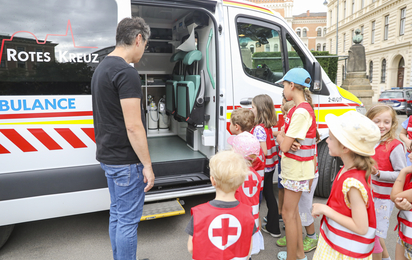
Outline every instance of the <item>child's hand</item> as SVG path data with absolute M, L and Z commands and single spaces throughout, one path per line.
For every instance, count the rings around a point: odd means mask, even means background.
M 409 201 L 404 198 L 396 198 L 394 202 L 397 209 L 402 210 L 408 211 L 412 209 L 412 205 Z
M 316 203 L 314 203 L 312 207 L 312 216 L 315 218 L 319 217 L 320 215 L 324 215 L 326 210 L 327 210 L 328 206 L 324 204 Z
M 294 141 L 291 147 L 291 150 L 295 152 L 296 151 L 300 149 L 301 145 L 299 142 L 295 141 Z

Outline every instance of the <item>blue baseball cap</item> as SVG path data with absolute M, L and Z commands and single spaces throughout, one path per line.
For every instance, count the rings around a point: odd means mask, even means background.
M 296 84 L 298 84 L 305 87 L 310 87 L 311 78 L 310 74 L 304 69 L 302 68 L 293 68 L 286 73 L 282 79 L 276 82 L 277 83 L 281 83 L 284 81 L 292 82 Z M 310 80 L 310 82 L 309 83 L 305 83 L 305 82 L 308 77 Z

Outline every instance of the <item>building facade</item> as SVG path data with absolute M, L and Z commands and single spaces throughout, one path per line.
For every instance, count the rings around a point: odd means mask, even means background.
M 292 27 L 297 34 L 302 40 L 309 50 L 314 51 L 327 51 L 326 38 L 325 36 L 327 31 L 326 24 L 326 20 L 327 16 L 326 12 L 322 12 L 312 13 L 308 10 L 307 12 L 299 15 L 294 15 L 292 22 Z
M 374 93 L 373 102 L 377 102 L 379 96 L 382 91 L 396 87 L 402 88 L 407 87 L 412 87 L 412 74 L 411 70 L 412 52 L 412 34 L 411 17 L 406 17 L 412 6 L 412 0 L 330 0 L 328 4 L 326 41 L 327 49 L 332 53 L 336 53 L 342 56 L 348 55 L 348 51 L 352 44 L 352 38 L 356 29 L 360 30 L 364 40 L 361 44 L 365 47 L 367 74 L 372 86 Z M 337 85 L 341 85 L 345 76 L 346 66 L 345 59 L 340 59 L 338 67 Z M 336 30 L 338 30 L 338 38 L 336 35 Z M 336 51 L 336 41 L 337 43 L 337 53 Z

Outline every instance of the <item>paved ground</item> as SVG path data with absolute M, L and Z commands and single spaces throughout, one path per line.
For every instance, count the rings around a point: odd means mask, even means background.
M 17 225 L 9 241 L 0 251 L 0 260 L 36 260 L 99 260 L 112 259 L 110 243 L 107 230 L 108 226 L 108 211 L 96 213 L 27 223 Z M 140 258 L 148 257 L 152 260 L 169 260 L 192 259 L 186 249 L 187 235 L 184 231 L 186 225 L 190 217 L 190 207 L 203 203 L 213 198 L 213 194 L 184 198 L 186 215 L 142 222 L 139 227 L 139 242 L 138 249 Z M 276 240 L 264 232 L 265 250 L 252 259 L 263 260 L 276 259 L 276 254 L 281 249 L 274 244 Z M 396 232 L 393 231 L 396 225 L 396 215 L 398 211 L 395 209 L 390 220 L 389 234 L 387 240 L 387 244 L 391 258 L 395 259 Z M 399 124 L 406 119 L 406 115 L 398 115 Z M 315 202 L 326 203 L 326 199 L 320 198 L 315 198 Z M 266 215 L 266 208 L 264 203 L 261 209 L 262 215 Z M 319 230 L 319 218 L 315 222 L 316 230 Z M 308 260 L 312 258 L 313 252 L 307 254 Z

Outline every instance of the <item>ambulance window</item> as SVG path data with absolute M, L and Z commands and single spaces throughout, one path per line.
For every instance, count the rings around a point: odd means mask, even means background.
M 67 95 L 90 94 L 90 85 L 92 74 L 99 63 L 114 47 L 117 22 L 117 5 L 115 0 L 90 0 L 86 1 L 70 0 L 45 0 L 41 1 L 23 0 L 16 1 L 0 0 L 0 16 L 2 20 L 0 36 L 0 41 L 2 53 L 0 53 L 0 95 Z
M 237 22 L 238 40 L 244 71 L 247 75 L 264 81 L 272 84 L 274 83 L 283 77 L 283 69 L 282 54 L 279 50 L 279 47 L 281 47 L 280 30 L 259 25 L 249 23 Z M 278 46 L 278 48 L 273 48 L 273 46 Z
M 304 68 L 305 60 L 305 56 L 299 47 L 295 42 L 292 37 L 288 34 L 286 36 L 287 40 L 288 60 L 289 65 L 289 69 L 296 68 Z

